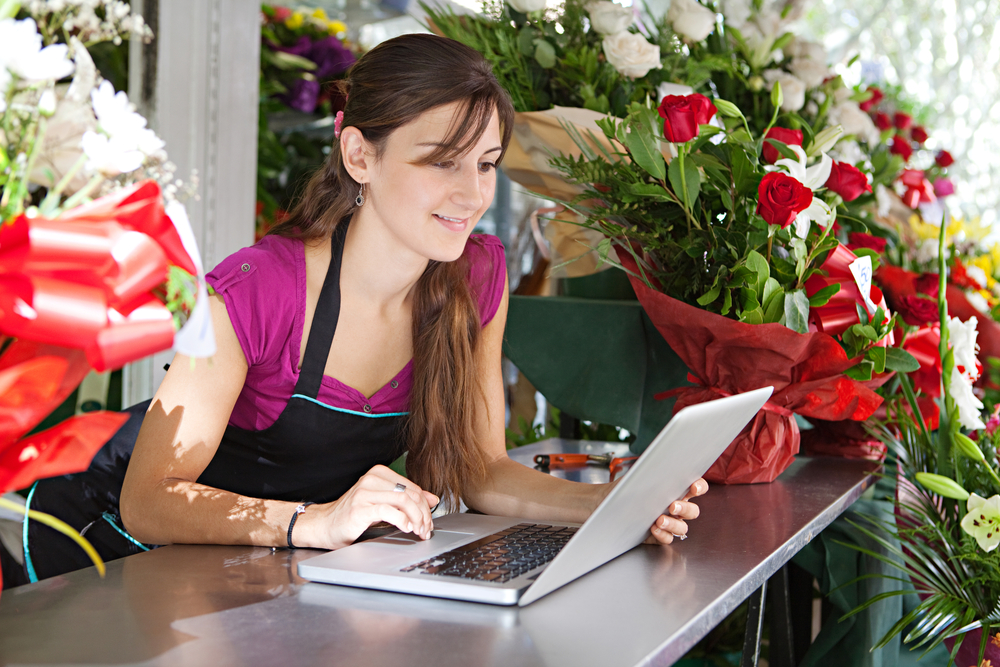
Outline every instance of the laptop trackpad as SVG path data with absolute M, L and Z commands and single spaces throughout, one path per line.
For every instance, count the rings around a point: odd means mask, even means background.
M 431 539 L 436 547 L 444 545 L 451 542 L 456 542 L 474 533 L 459 532 L 455 531 L 433 530 Z M 421 543 L 425 543 L 426 541 L 411 533 L 400 533 L 373 540 L 373 543 L 408 544 Z

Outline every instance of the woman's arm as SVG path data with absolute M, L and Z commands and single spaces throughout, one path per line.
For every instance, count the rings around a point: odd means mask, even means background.
M 206 486 L 196 481 L 215 455 L 247 375 L 247 364 L 221 296 L 209 298 L 218 351 L 211 360 L 194 360 L 177 354 L 156 394 L 142 424 L 124 482 L 120 504 L 123 524 L 138 541 L 154 544 L 187 543 L 287 546 L 287 527 L 298 503 L 256 499 Z M 295 545 L 335 548 L 349 544 L 372 523 L 383 520 L 422 536 L 429 535 L 431 522 L 429 507 L 437 503 L 437 498 L 383 466 L 376 466 L 338 501 L 310 507 L 296 522 L 294 536 Z M 406 494 L 391 491 L 398 481 L 407 484 Z
M 512 461 L 506 454 L 504 421 L 505 409 L 501 361 L 503 334 L 507 316 L 508 298 L 506 289 L 496 315 L 483 330 L 479 350 L 484 385 L 485 403 L 480 405 L 478 433 L 481 445 L 486 451 L 488 461 L 487 478 L 483 484 L 467 493 L 465 500 L 469 506 L 489 514 L 582 523 L 612 489 L 613 484 L 593 485 L 562 480 Z M 687 529 L 685 521 L 698 517 L 698 506 L 685 500 L 708 491 L 706 482 L 698 480 L 684 501 L 675 502 L 669 509 L 673 516 L 660 516 L 652 530 L 652 537 L 660 542 L 669 543 L 675 535 L 686 535 Z

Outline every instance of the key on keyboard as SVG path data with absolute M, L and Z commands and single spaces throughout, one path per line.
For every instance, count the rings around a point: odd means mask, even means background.
M 573 527 L 549 526 L 523 523 L 498 532 L 421 562 L 402 568 L 402 572 L 415 571 L 422 574 L 449 576 L 502 583 L 509 581 L 552 560 L 578 529 Z

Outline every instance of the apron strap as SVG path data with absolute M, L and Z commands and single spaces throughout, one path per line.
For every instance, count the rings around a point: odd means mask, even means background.
M 336 227 L 331 238 L 331 261 L 321 291 L 310 329 L 298 379 L 293 393 L 316 398 L 319 390 L 335 332 L 338 322 L 341 302 L 340 283 L 340 275 L 344 245 L 348 223 L 345 219 Z

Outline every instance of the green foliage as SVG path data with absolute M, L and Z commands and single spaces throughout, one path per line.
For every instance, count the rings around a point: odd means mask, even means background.
M 518 429 L 505 428 L 507 450 L 534 443 L 545 439 L 559 437 L 561 421 L 561 410 L 552 406 L 548 406 L 548 421 L 538 424 L 531 424 L 522 416 L 518 416 Z M 584 421 L 580 423 L 580 429 L 579 438 L 585 440 L 611 442 L 632 442 L 635 438 L 634 434 L 629 434 L 619 426 Z

